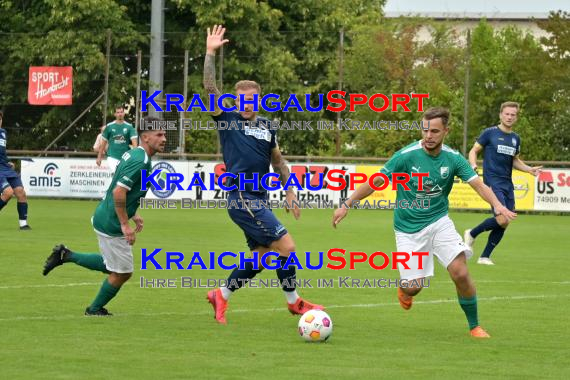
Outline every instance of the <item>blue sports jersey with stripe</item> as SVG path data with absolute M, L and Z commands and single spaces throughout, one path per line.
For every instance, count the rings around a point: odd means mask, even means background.
M 484 183 L 495 189 L 499 189 L 509 190 L 513 189 L 512 176 L 513 163 L 514 157 L 520 153 L 521 140 L 519 135 L 514 132 L 508 133 L 501 130 L 497 125 L 486 129 L 482 132 L 477 141 L 484 148 L 483 171 Z
M 9 162 L 6 151 L 7 141 L 7 133 L 5 129 L 1 128 L 0 129 L 0 174 L 4 171 L 11 171 L 12 169 L 9 164 Z
M 268 173 L 271 160 L 271 150 L 277 146 L 276 137 L 276 130 L 265 129 L 259 122 L 260 120 L 265 125 L 269 125 L 269 120 L 261 117 L 257 117 L 256 121 L 252 122 L 245 119 L 237 112 L 224 112 L 219 115 L 213 117 L 217 123 L 226 171 L 237 176 L 240 173 L 244 173 L 245 178 L 249 179 L 253 178 L 253 173 L 258 173 L 260 181 L 262 176 Z M 266 191 L 259 182 L 258 190 L 253 190 L 253 184 L 249 183 L 245 183 L 245 190 L 249 192 L 256 192 L 265 193 Z

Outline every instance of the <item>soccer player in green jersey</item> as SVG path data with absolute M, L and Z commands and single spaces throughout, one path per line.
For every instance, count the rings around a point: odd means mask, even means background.
M 401 279 L 408 283 L 409 287 L 398 287 L 398 296 L 401 306 L 407 310 L 411 308 L 413 299 L 422 289 L 422 279 L 433 276 L 434 270 L 434 255 L 448 271 L 456 287 L 460 305 L 466 315 L 471 335 L 478 338 L 489 338 L 489 334 L 480 326 L 478 320 L 476 290 L 467 268 L 466 259 L 472 255 L 471 250 L 465 245 L 448 215 L 448 198 L 456 176 L 469 183 L 474 190 L 500 214 L 510 220 L 516 217 L 515 213 L 503 206 L 489 187 L 485 185 L 463 156 L 442 143 L 449 132 L 449 111 L 443 107 L 429 108 L 423 115 L 423 139 L 415 142 L 396 152 L 381 170 L 389 179 L 393 173 L 425 173 L 429 176 L 423 178 L 423 190 L 418 190 L 418 177 L 412 177 L 408 184 L 410 190 L 406 192 L 400 184 L 397 190 L 397 201 L 407 200 L 410 204 L 414 200 L 423 205 L 424 199 L 429 199 L 429 208 L 424 209 L 396 208 L 394 215 L 394 227 L 398 252 L 429 252 L 428 256 L 423 257 L 423 265 L 420 269 L 420 256 L 414 256 L 407 262 L 409 269 L 400 263 L 398 265 Z M 357 189 L 346 202 L 335 211 L 332 226 L 336 227 L 347 214 L 354 201 L 361 200 L 375 192 L 367 182 Z M 379 187 L 385 182 L 381 177 L 376 177 L 373 183 Z
M 85 310 L 85 315 L 105 316 L 111 315 L 104 307 L 118 292 L 123 284 L 131 277 L 133 270 L 133 262 L 132 247 L 136 238 L 135 233 L 141 232 L 143 228 L 143 218 L 136 214 L 141 198 L 145 197 L 147 190 L 141 190 L 141 170 L 145 169 L 150 173 L 152 166 L 150 158 L 156 153 L 164 150 L 166 139 L 166 132 L 162 130 L 148 130 L 139 128 L 139 134 L 141 145 L 124 153 L 105 196 L 98 205 L 92 219 L 93 226 L 98 239 L 101 254 L 92 254 L 73 252 L 62 244 L 55 247 L 45 263 L 43 272 L 44 276 L 56 267 L 65 263 L 74 263 L 80 266 L 108 274 L 92 304 Z M 135 228 L 131 227 L 129 220 L 135 222 Z M 149 116 L 146 121 L 151 121 Z
M 134 148 L 138 146 L 137 139 L 137 135 L 136 131 L 132 125 L 124 120 L 125 114 L 124 106 L 118 106 L 115 110 L 115 114 L 116 120 L 107 124 L 101 135 L 102 139 L 96 162 L 97 166 L 100 166 L 106 151 L 107 157 L 107 162 L 110 169 L 113 174 L 123 154 L 129 150 L 129 144 Z

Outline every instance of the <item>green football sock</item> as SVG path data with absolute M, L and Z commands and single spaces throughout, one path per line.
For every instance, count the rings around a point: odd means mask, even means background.
M 118 288 L 113 287 L 108 281 L 108 279 L 105 279 L 95 299 L 89 307 L 89 312 L 95 312 L 99 310 L 103 307 L 109 302 L 113 299 L 120 289 L 120 287 Z
M 72 262 L 78 265 L 92 270 L 99 271 L 105 273 L 110 273 L 106 268 L 102 257 L 100 254 L 96 254 L 78 253 L 73 252 L 64 260 L 67 262 Z
M 465 314 L 470 328 L 471 330 L 479 325 L 478 321 L 477 304 L 477 297 L 475 296 L 469 298 L 465 298 L 458 295 L 459 303 Z

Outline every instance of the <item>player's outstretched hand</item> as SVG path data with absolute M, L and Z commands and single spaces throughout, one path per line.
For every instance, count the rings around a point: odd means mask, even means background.
M 128 225 L 121 225 L 121 229 L 129 245 L 133 245 L 136 239 L 135 231 L 127 224 Z
M 142 231 L 143 227 L 143 219 L 140 215 L 136 214 L 132 217 L 132 219 L 135 223 L 136 227 L 135 228 L 135 232 L 138 233 Z
M 335 210 L 335 211 L 333 215 L 333 219 L 332 222 L 333 228 L 337 228 L 336 227 L 347 214 L 348 212 L 348 208 L 342 207 L 342 206 Z
M 99 168 L 101 166 L 102 160 L 98 157 L 96 160 L 96 164 Z
M 501 206 L 495 208 L 497 214 L 505 216 L 508 220 L 512 220 L 516 218 L 517 214 L 515 212 L 511 211 L 504 206 L 501 205 Z
M 286 207 L 286 212 L 289 213 L 290 209 L 291 209 L 296 220 L 300 218 L 301 211 L 297 204 L 298 204 L 298 201 L 296 196 L 293 192 L 289 191 L 288 191 L 286 195 L 286 200 L 287 204 Z
M 210 32 L 210 28 L 207 28 L 207 39 L 206 43 L 207 53 L 214 54 L 216 50 L 225 44 L 229 42 L 229 40 L 223 38 L 226 29 L 219 25 L 215 25 Z
M 535 167 L 531 167 L 530 171 L 528 172 L 531 174 L 534 176 L 535 176 L 539 175 L 543 166 L 537 166 Z

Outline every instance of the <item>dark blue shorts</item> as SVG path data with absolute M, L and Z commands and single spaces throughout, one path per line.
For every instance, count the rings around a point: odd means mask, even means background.
M 12 188 L 23 187 L 23 183 L 21 179 L 19 174 L 15 171 L 13 170 L 9 170 L 11 171 L 4 171 L 0 172 L 0 186 L 2 186 L 2 191 L 5 187 L 4 186 L 3 179 L 5 179 Z
M 509 209 L 509 210 L 514 212 L 515 210 L 515 202 L 514 189 L 506 189 L 498 188 L 491 186 L 491 188 L 494 193 L 502 205 Z
M 6 178 L 0 175 L 0 193 L 2 193 L 6 188 L 10 187 L 10 185 Z
M 259 246 L 269 247 L 272 242 L 278 240 L 287 233 L 286 229 L 276 217 L 272 210 L 261 205 L 254 207 L 248 205 L 242 200 L 249 200 L 250 202 L 254 200 L 263 201 L 267 199 L 265 194 L 256 194 L 245 192 L 231 191 L 228 198 L 228 212 L 231 218 L 244 232 L 248 246 L 252 250 Z M 232 208 L 232 203 L 239 206 L 236 208 Z

